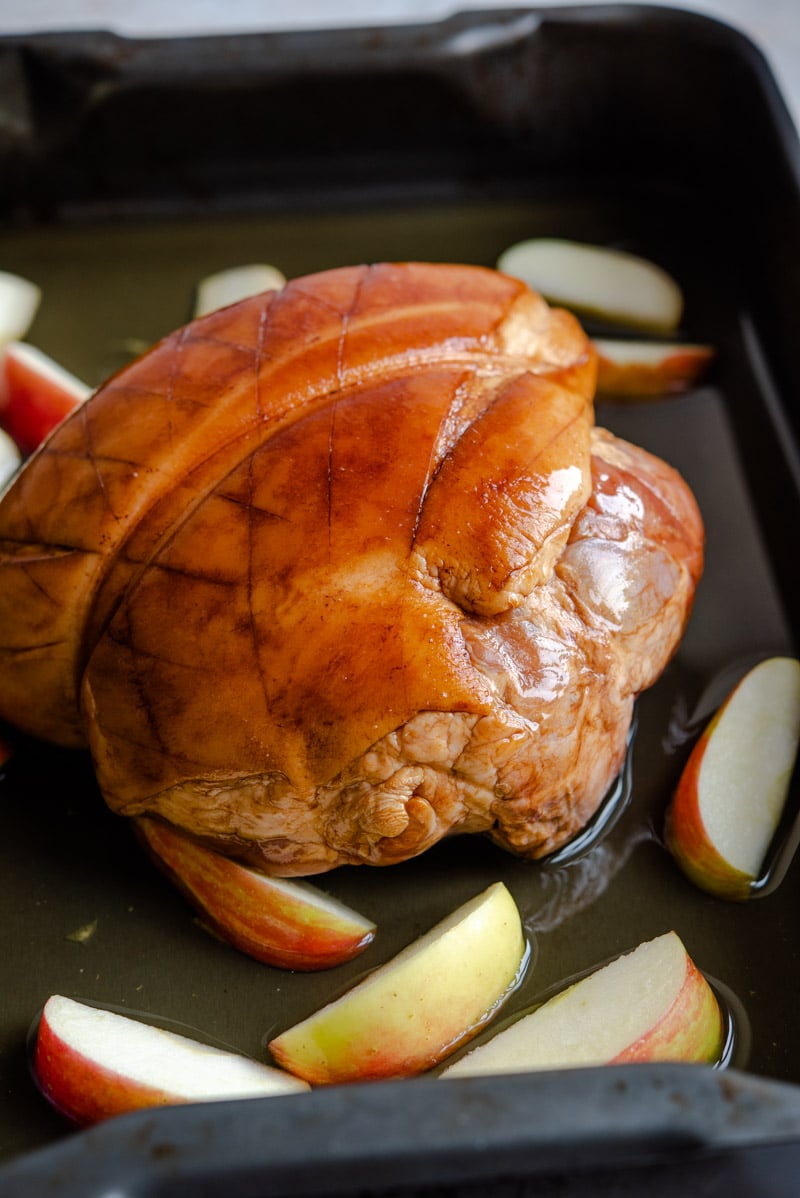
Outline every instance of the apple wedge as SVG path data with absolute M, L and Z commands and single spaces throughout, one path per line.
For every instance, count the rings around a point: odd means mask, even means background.
M 324 892 L 304 882 L 270 877 L 266 873 L 206 848 L 158 820 L 142 816 L 135 821 L 138 834 L 158 866 L 169 876 L 218 935 L 240 950 L 265 963 L 292 970 L 307 971 L 326 969 L 354 958 L 375 938 L 375 924 Z
M 462 906 L 342 996 L 272 1040 L 268 1046 L 277 1064 L 315 1084 L 413 1076 L 433 1066 L 469 1039 L 495 1015 L 519 981 L 527 961 L 527 949 L 516 904 L 504 885 L 498 882 Z
M 551 303 L 561 305 L 580 315 L 591 316 L 613 324 L 669 335 L 677 329 L 683 312 L 683 296 L 679 285 L 667 272 L 649 260 L 624 251 L 555 238 L 542 238 L 522 241 L 506 249 L 498 260 L 497 266 L 500 271 L 522 280 Z
M 684 392 L 700 380 L 714 359 L 714 349 L 708 345 L 687 343 L 594 338 L 593 343 L 598 355 L 597 395 L 624 398 L 656 398 Z
M 47 1000 L 40 1019 L 34 1054 L 34 1076 L 44 1095 L 60 1112 L 78 1124 L 87 1125 L 143 1107 L 297 1093 L 310 1089 L 302 1080 L 241 1055 L 207 1045 L 169 1031 L 56 994 Z
M 22 342 L 14 341 L 5 347 L 0 365 L 0 424 L 24 453 L 31 453 L 58 423 L 90 394 L 91 389 L 37 348 Z
M 0 271 L 0 347 L 10 342 L 25 337 L 31 326 L 41 301 L 41 289 L 30 280 L 9 272 Z
M 752 882 L 757 878 L 786 802 L 800 735 L 800 662 L 793 657 L 768 657 L 744 675 L 709 722 L 691 752 L 666 815 L 665 840 L 677 863 L 698 887 L 718 897 L 734 900 L 748 899 Z
M 194 313 L 195 318 L 199 317 L 264 291 L 281 289 L 286 284 L 286 278 L 275 266 L 257 263 L 229 268 L 208 276 L 199 283 L 196 291 Z
M 0 427 L 0 488 L 4 487 L 16 473 L 22 462 L 22 456 L 16 442 Z
M 672 931 L 643 944 L 576 982 L 446 1068 L 440 1076 L 449 1077 L 507 1073 L 597 1065 L 663 1061 L 714 1062 L 720 1059 L 724 1038 L 724 1025 L 720 1007 L 711 987 L 693 963 L 679 937 Z

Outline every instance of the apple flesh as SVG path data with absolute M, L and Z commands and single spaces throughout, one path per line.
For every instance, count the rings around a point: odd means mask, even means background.
M 22 462 L 22 457 L 16 442 L 0 427 L 0 488 L 4 487 L 16 473 Z
M 749 898 L 751 883 L 757 878 L 785 806 L 800 737 L 800 661 L 790 657 L 771 657 L 758 664 L 739 681 L 702 733 L 686 763 L 666 816 L 665 840 L 679 866 L 698 887 L 722 899 L 741 900 Z
M 10 272 L 0 271 L 0 347 L 25 337 L 33 321 L 41 301 L 41 289 L 31 281 Z
M 140 816 L 136 821 L 138 834 L 158 866 L 168 875 L 217 934 L 243 952 L 267 964 L 299 971 L 322 970 L 350 960 L 366 948 L 375 937 L 375 924 L 317 888 L 303 882 L 277 878 L 204 847 L 159 820 Z
M 714 1062 L 720 1059 L 724 1040 L 724 1025 L 720 1008 L 711 987 L 693 963 L 679 937 L 672 931 L 643 944 L 573 984 L 445 1069 L 441 1076 L 450 1077 L 495 1074 L 609 1064 L 665 1061 Z
M 0 424 L 24 453 L 31 453 L 59 423 L 90 394 L 90 388 L 41 351 L 30 345 L 14 341 L 5 347 L 0 365 Z
M 39 1022 L 34 1057 L 34 1076 L 44 1095 L 63 1115 L 84 1126 L 140 1108 L 162 1105 L 290 1094 L 308 1090 L 307 1084 L 281 1071 L 230 1051 L 211 1047 L 175 1033 L 55 994 L 46 1003 Z
M 430 1068 L 468 1040 L 495 1016 L 519 981 L 527 959 L 527 949 L 516 904 L 504 884 L 496 883 L 461 907 L 342 996 L 272 1040 L 268 1046 L 278 1064 L 310 1082 L 319 1084 L 412 1076 Z
M 683 310 L 683 295 L 677 283 L 666 271 L 647 259 L 619 250 L 561 239 L 541 238 L 519 242 L 505 250 L 498 260 L 497 266 L 500 271 L 522 280 L 552 303 L 564 306 L 581 315 L 592 316 L 617 325 L 670 335 L 678 328 Z
M 684 392 L 699 381 L 708 369 L 714 357 L 714 350 L 709 345 L 673 342 L 622 340 L 595 338 L 593 342 L 598 355 L 597 393 L 602 396 L 625 398 L 656 398 Z
M 193 315 L 197 318 L 244 299 L 268 290 L 280 290 L 286 283 L 286 278 L 276 267 L 266 264 L 251 264 L 226 269 L 206 277 L 198 284 Z

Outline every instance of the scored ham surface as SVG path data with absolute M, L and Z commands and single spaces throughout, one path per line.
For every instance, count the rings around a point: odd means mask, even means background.
M 114 377 L 50 435 L 0 503 L 0 715 L 38 737 L 90 748 L 105 801 L 123 815 L 155 813 L 206 842 L 283 874 L 313 874 L 344 863 L 390 864 L 414 856 L 451 832 L 484 832 L 512 851 L 536 858 L 564 844 L 593 814 L 621 766 L 635 696 L 657 679 L 681 639 L 702 567 L 703 527 L 693 496 L 676 472 L 653 456 L 592 426 L 596 355 L 578 323 L 509 277 L 478 267 L 408 263 L 345 268 L 310 276 L 195 321 Z

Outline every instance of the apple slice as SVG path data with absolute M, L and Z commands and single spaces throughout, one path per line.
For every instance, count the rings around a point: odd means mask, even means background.
M 39 1022 L 34 1057 L 34 1076 L 44 1095 L 63 1114 L 83 1126 L 139 1108 L 183 1103 L 282 1095 L 306 1091 L 310 1088 L 299 1079 L 234 1052 L 212 1047 L 169 1031 L 55 994 L 46 1003 Z
M 750 670 L 736 685 L 701 734 L 685 766 L 668 811 L 665 829 L 666 843 L 681 868 L 697 886 L 718 897 L 735 900 L 748 899 L 752 882 L 757 878 L 786 801 L 800 737 L 800 661 L 790 657 L 769 657 Z
M 90 394 L 91 389 L 45 354 L 31 345 L 16 341 L 5 346 L 0 369 L 0 426 L 9 434 L 24 453 L 31 453 L 56 425 Z
M 673 333 L 680 323 L 683 310 L 683 296 L 677 282 L 664 270 L 649 260 L 624 251 L 560 239 L 542 238 L 523 241 L 511 246 L 502 253 L 497 264 L 499 270 L 522 280 L 552 303 L 562 305 L 580 314 L 593 316 L 614 324 L 666 334 Z
M 287 969 L 309 971 L 325 969 L 353 959 L 375 938 L 375 924 L 324 892 L 302 881 L 275 878 L 205 847 L 158 820 L 142 816 L 135 821 L 139 836 L 157 863 L 177 885 L 218 935 L 257 960 Z
M 492 1019 L 517 985 L 527 961 L 527 949 L 516 904 L 503 883 L 496 883 L 461 907 L 342 996 L 272 1040 L 268 1046 L 277 1063 L 313 1084 L 412 1076 L 438 1063 Z
M 22 456 L 16 442 L 0 427 L 0 488 L 4 487 L 16 473 L 22 462 Z
M 624 398 L 656 398 L 686 391 L 700 379 L 707 370 L 714 358 L 714 349 L 708 345 L 687 343 L 594 338 L 593 343 L 598 354 L 598 369 L 597 390 L 600 395 Z
M 720 1008 L 711 987 L 693 963 L 678 935 L 670 932 L 649 941 L 581 979 L 445 1069 L 441 1076 L 451 1077 L 613 1064 L 662 1061 L 717 1062 L 721 1056 L 724 1040 L 724 1024 Z
M 0 348 L 7 343 L 25 337 L 33 321 L 41 301 L 41 289 L 29 280 L 10 272 L 0 271 Z
M 286 278 L 276 267 L 265 264 L 251 264 L 226 269 L 206 277 L 198 285 L 195 299 L 194 318 L 199 317 L 264 291 L 281 289 L 286 283 Z

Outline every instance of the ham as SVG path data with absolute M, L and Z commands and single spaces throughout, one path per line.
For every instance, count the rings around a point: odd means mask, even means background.
M 299 279 L 194 321 L 115 376 L 50 435 L 0 502 L 0 716 L 38 737 L 91 750 L 103 796 L 121 815 L 155 814 L 220 850 L 257 862 L 276 874 L 314 874 L 342 864 L 391 864 L 418 854 L 448 834 L 480 831 L 521 856 L 538 857 L 567 842 L 595 811 L 620 767 L 636 695 L 656 681 L 681 640 L 702 568 L 703 524 L 688 486 L 666 463 L 594 426 L 595 351 L 577 322 L 510 277 L 479 267 L 404 263 L 338 269 Z

